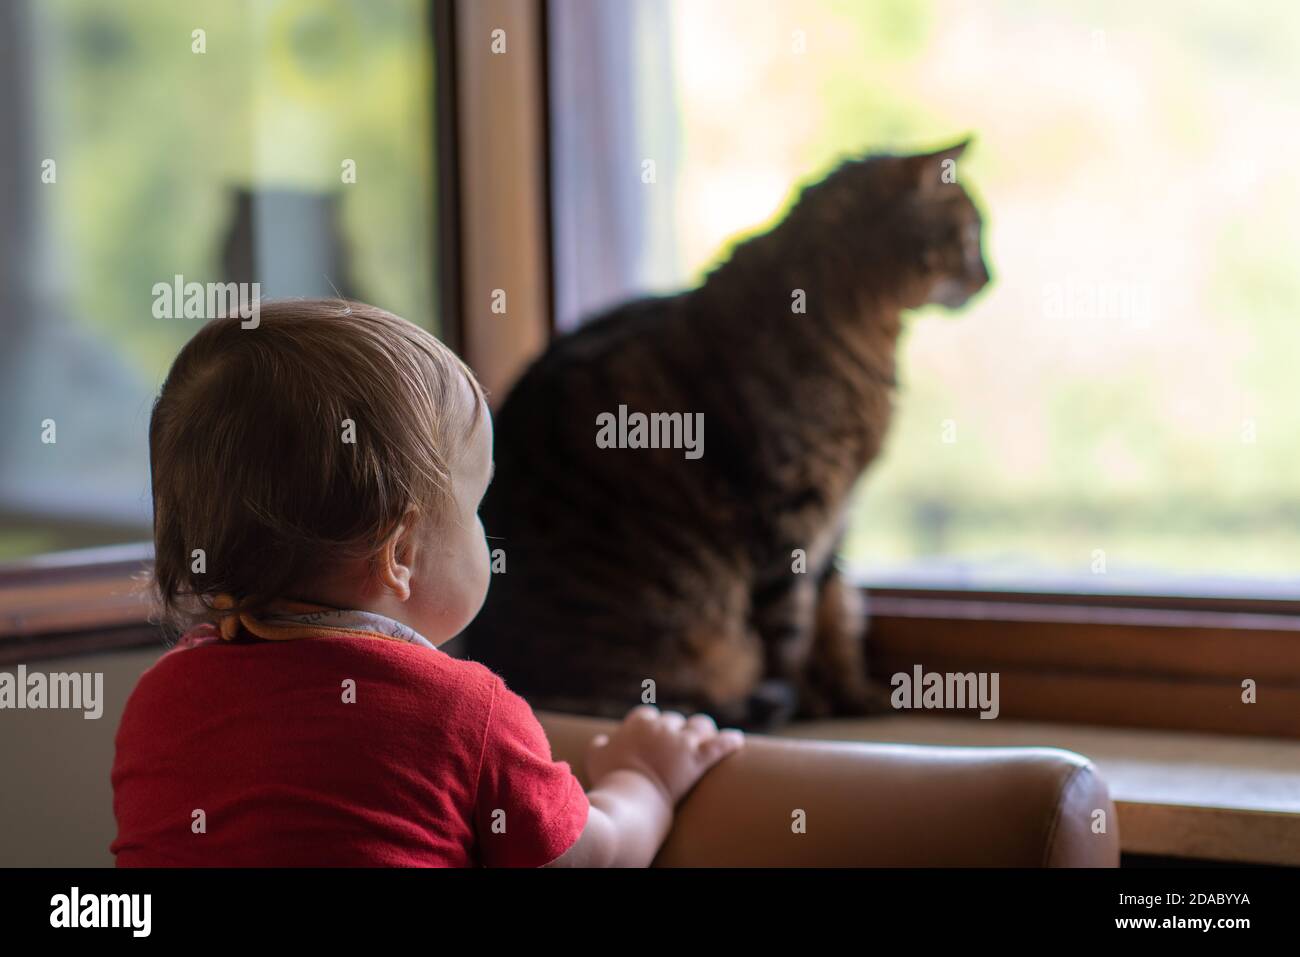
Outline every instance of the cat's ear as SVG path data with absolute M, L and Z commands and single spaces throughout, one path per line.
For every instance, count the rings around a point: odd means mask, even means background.
M 970 144 L 972 137 L 968 137 L 953 145 L 931 153 L 910 157 L 910 171 L 918 191 L 925 195 L 937 194 L 944 185 L 957 183 L 956 162 Z

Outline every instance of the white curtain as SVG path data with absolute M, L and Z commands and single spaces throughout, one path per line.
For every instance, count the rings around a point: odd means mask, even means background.
M 667 0 L 554 0 L 549 4 L 552 207 L 557 329 L 571 330 L 599 310 L 639 293 L 670 290 L 679 271 L 673 235 L 678 151 L 676 104 L 671 55 L 671 3 Z M 642 179 L 645 161 L 654 161 L 655 183 L 646 185 Z

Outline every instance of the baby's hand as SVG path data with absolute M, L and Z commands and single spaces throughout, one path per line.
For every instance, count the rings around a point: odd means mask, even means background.
M 720 732 L 709 715 L 697 714 L 688 719 L 678 712 L 660 712 L 655 706 L 643 705 L 633 709 L 611 736 L 597 735 L 587 753 L 587 767 L 592 783 L 598 785 L 603 777 L 620 769 L 637 771 L 649 777 L 664 793 L 670 804 L 675 805 L 713 764 L 744 746 L 743 733 L 732 728 Z

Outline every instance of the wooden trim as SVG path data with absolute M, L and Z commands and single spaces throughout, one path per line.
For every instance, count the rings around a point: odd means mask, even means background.
M 550 288 L 547 222 L 544 105 L 543 9 L 536 0 L 458 0 L 456 5 L 458 126 L 461 211 L 462 304 L 465 335 L 462 352 L 497 405 L 529 361 L 547 345 L 550 326 Z M 491 310 L 493 289 L 506 291 L 506 314 L 494 314 Z M 506 53 L 492 53 L 492 32 L 505 30 Z
M 139 571 L 142 563 L 152 562 L 152 543 L 142 542 L 46 554 L 19 561 L 0 564 L 0 591 L 15 587 L 62 581 L 71 576 L 83 575 L 95 577 L 109 577 Z
M 111 652 L 149 646 L 156 647 L 161 654 L 166 645 L 166 634 L 156 625 L 132 624 L 121 627 L 109 627 L 58 634 L 39 635 L 33 638 L 0 641 L 0 668 L 67 657 Z
M 459 353 L 464 347 L 464 315 L 461 297 L 460 216 L 457 89 L 456 83 L 455 16 L 455 0 L 433 0 L 431 13 L 435 71 L 434 117 L 437 188 L 436 224 L 437 234 L 438 292 L 440 307 L 438 334 L 444 343 Z
M 1226 862 L 1300 867 L 1300 814 L 1193 806 L 1181 806 L 1115 801 L 1120 823 L 1124 853 L 1156 855 Z
M 1176 594 L 1169 592 L 1128 593 L 1084 591 L 993 590 L 944 587 L 883 586 L 861 577 L 850 574 L 848 579 L 875 598 L 881 600 L 894 599 L 1007 603 L 1022 605 L 1066 605 L 1074 607 L 1105 607 L 1200 611 L 1271 613 L 1300 616 L 1300 599 Z
M 1300 738 L 1300 616 L 1254 613 L 938 599 L 869 595 L 871 671 L 882 682 L 920 666 L 926 673 L 998 672 L 1001 716 L 1030 720 Z M 1255 681 L 1257 700 L 1249 705 L 1241 701 L 1245 679 Z
M 550 5 L 546 0 L 540 0 L 539 30 L 542 150 L 541 154 L 544 231 L 544 272 L 547 288 L 546 338 L 548 342 L 556 335 L 557 329 L 555 230 L 554 202 L 555 198 L 555 183 L 552 164 L 554 154 L 552 137 L 554 125 L 552 118 L 551 48 Z
M 152 546 L 141 544 L 47 556 L 31 562 L 0 568 L 0 640 L 87 631 L 146 623 L 149 619 L 150 603 L 144 576 L 152 559 Z

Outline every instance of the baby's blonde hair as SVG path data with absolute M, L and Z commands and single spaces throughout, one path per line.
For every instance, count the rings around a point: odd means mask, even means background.
M 411 510 L 440 522 L 451 503 L 451 465 L 486 412 L 482 389 L 470 369 L 432 334 L 384 310 L 357 301 L 293 299 L 262 303 L 258 326 L 244 329 L 238 316 L 210 321 L 181 349 L 154 404 L 149 433 L 154 520 L 155 580 L 165 617 L 179 627 L 210 615 L 216 595 L 231 595 L 238 611 L 256 611 L 340 559 L 373 557 L 404 516 Z

